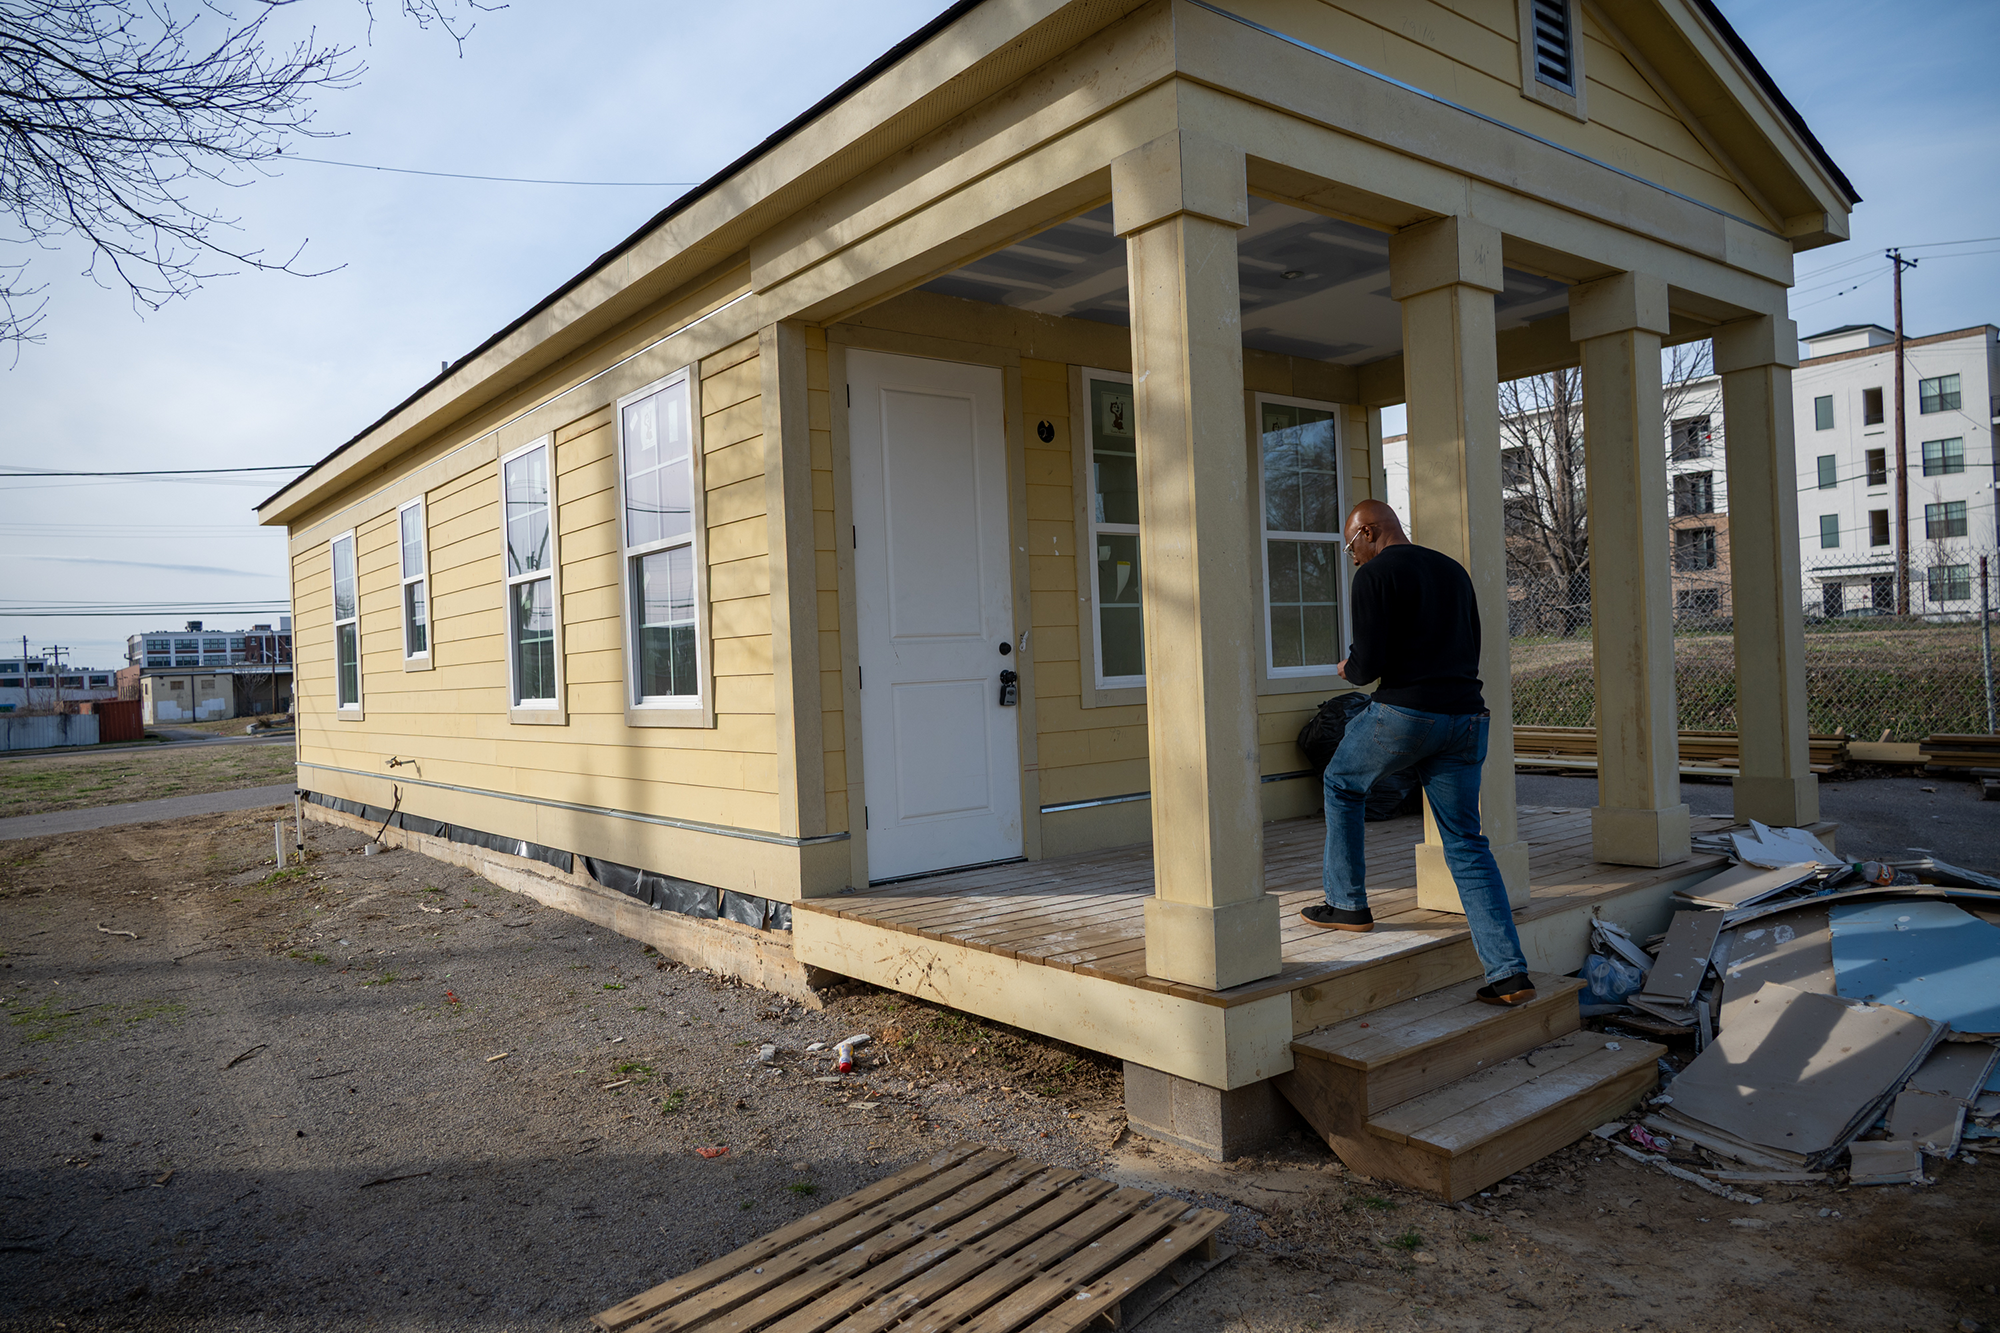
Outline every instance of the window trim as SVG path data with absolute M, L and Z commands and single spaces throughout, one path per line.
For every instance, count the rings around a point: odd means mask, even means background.
M 1816 395 L 1813 400 L 1813 409 L 1815 417 L 1815 431 L 1828 431 L 1836 428 L 1837 420 L 1834 394 Z M 1826 405 L 1823 425 L 1820 410 L 1822 404 Z
M 495 480 L 499 501 L 500 566 L 502 575 L 501 622 L 505 664 L 504 690 L 510 724 L 567 725 L 567 718 L 560 545 L 558 477 L 554 434 L 543 435 L 499 457 Z M 550 560 L 548 571 L 516 576 L 507 572 L 506 467 L 513 461 L 538 449 L 547 449 L 549 546 Z M 547 702 L 522 703 L 515 700 L 516 652 L 512 620 L 512 597 L 515 586 L 545 579 L 551 584 L 554 696 Z
M 1933 564 L 1926 568 L 1926 598 L 1932 605 L 1943 606 L 1954 602 L 1971 600 L 1974 594 L 1971 564 Z M 1950 596 L 1955 586 L 1964 586 L 1964 596 Z M 1965 581 L 1963 585 L 1956 584 L 1956 577 L 1961 571 Z M 1945 596 L 1937 596 L 1941 582 Z M 1946 574 L 1944 579 L 1937 578 L 1940 573 Z
M 1841 548 L 1841 527 L 1839 514 L 1821 514 L 1819 518 L 1819 542 L 1821 550 L 1833 550 Z
M 1931 415 L 1962 410 L 1963 388 L 1961 372 L 1950 372 L 1936 376 L 1919 378 L 1919 415 Z M 1947 379 L 1954 382 L 1950 392 L 1956 400 L 1947 405 L 1943 400 L 1945 395 L 1944 383 Z M 1933 406 L 1924 406 L 1926 384 L 1936 386 L 1929 396 L 1935 401 Z
M 1580 121 L 1588 121 L 1586 94 L 1588 78 L 1584 58 L 1585 43 L 1582 31 L 1582 6 L 1578 0 L 1555 0 L 1567 6 L 1572 88 L 1565 89 L 1544 79 L 1537 71 L 1533 39 L 1535 0 L 1518 0 L 1517 42 L 1520 58 L 1522 96 Z
M 619 581 L 623 708 L 626 724 L 632 727 L 714 728 L 717 724 L 709 578 L 707 512 L 699 362 L 692 362 L 617 399 L 613 406 L 616 533 Z M 675 386 L 684 381 L 688 392 L 690 441 L 690 480 L 693 516 L 690 544 L 693 553 L 698 695 L 686 703 L 666 696 L 645 700 L 638 693 L 637 629 L 633 614 L 635 556 L 668 549 L 680 543 L 658 542 L 635 548 L 626 543 L 624 408 L 629 404 Z
M 1078 568 L 1080 708 L 1144 705 L 1147 691 L 1142 677 L 1132 684 L 1132 678 L 1116 677 L 1107 685 L 1101 673 L 1100 617 L 1095 552 L 1097 526 L 1093 501 L 1095 493 L 1091 467 L 1094 451 L 1094 436 L 1089 387 L 1093 379 L 1131 386 L 1134 378 L 1129 372 L 1077 365 L 1070 366 L 1073 510 L 1078 538 L 1076 545 Z
M 1823 454 L 1816 457 L 1816 483 L 1815 488 L 1821 490 L 1836 489 L 1839 484 L 1838 454 Z
M 1970 503 L 1965 500 L 1942 500 L 1924 505 L 1925 541 L 1965 540 L 1970 534 Z M 1962 526 L 1964 531 L 1954 532 L 1950 530 L 1955 522 Z M 1958 513 L 1954 516 L 1952 512 L 1953 505 L 1957 507 Z M 1944 531 L 1934 531 L 1940 525 Z
M 398 585 L 398 609 L 405 671 L 431 670 L 433 665 L 432 652 L 435 646 L 435 617 L 432 611 L 428 556 L 428 517 L 424 497 L 420 496 L 397 507 L 395 520 Z M 402 536 L 403 514 L 413 508 L 419 513 L 420 571 L 415 575 L 402 574 L 403 541 Z M 420 653 L 410 652 L 409 587 L 413 584 L 422 584 L 425 598 L 426 648 Z
M 1261 693 L 1317 693 L 1329 690 L 1351 690 L 1355 688 L 1329 666 L 1274 668 L 1269 585 L 1268 554 L 1269 533 L 1265 526 L 1265 482 L 1261 444 L 1261 407 L 1266 403 L 1327 411 L 1332 415 L 1335 437 L 1336 512 L 1344 519 L 1351 501 L 1352 479 L 1347 404 L 1272 393 L 1246 392 L 1246 441 L 1254 483 L 1251 501 L 1250 530 L 1258 548 L 1252 564 L 1260 627 L 1257 646 Z M 1339 579 L 1340 617 L 1338 651 L 1342 658 L 1352 638 L 1351 591 L 1353 567 L 1337 535 L 1329 543 L 1338 549 L 1335 566 Z
M 360 572 L 357 530 L 351 528 L 329 540 L 329 608 L 333 615 L 331 643 L 336 706 L 335 715 L 340 720 L 359 721 L 365 718 L 365 673 L 360 626 Z M 340 629 L 345 623 L 354 625 L 356 652 L 355 700 L 351 705 L 341 700 L 339 647 Z M 348 544 L 354 572 L 354 616 L 344 619 L 339 616 L 337 582 L 337 548 L 342 541 Z

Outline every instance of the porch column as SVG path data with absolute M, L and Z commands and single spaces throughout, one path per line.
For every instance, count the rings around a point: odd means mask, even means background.
M 1482 825 L 1516 908 L 1528 901 L 1528 847 L 1519 839 L 1513 758 L 1510 655 L 1501 479 L 1494 294 L 1502 289 L 1501 235 L 1497 229 L 1466 217 L 1447 217 L 1412 226 L 1390 238 L 1390 290 L 1402 311 L 1411 507 L 1408 517 L 1413 540 L 1454 557 L 1469 571 L 1478 599 L 1481 622 L 1481 675 L 1484 699 L 1492 715 L 1481 797 Z M 1425 841 L 1416 848 L 1419 906 L 1428 910 L 1463 912 L 1434 820 L 1426 803 Z
M 1281 969 L 1277 899 L 1264 893 L 1258 747 L 1253 688 L 1252 540 L 1247 521 L 1251 483 L 1244 423 L 1236 233 L 1249 220 L 1243 151 L 1185 132 L 1172 132 L 1112 163 L 1114 224 L 1128 244 L 1149 752 L 1156 889 L 1145 908 L 1146 966 L 1151 976 L 1218 990 L 1276 974 Z
M 1664 867 L 1690 855 L 1690 811 L 1680 796 L 1667 482 L 1660 355 L 1662 335 L 1668 331 L 1668 295 L 1665 280 L 1628 271 L 1571 289 L 1570 337 L 1581 346 L 1598 757 L 1598 805 L 1591 811 L 1593 859 L 1616 864 Z
M 1722 381 L 1728 490 L 1731 594 L 1736 656 L 1740 769 L 1734 780 L 1734 816 L 1777 826 L 1801 826 L 1819 819 L 1818 779 L 1810 772 L 1791 369 L 1798 365 L 1796 323 L 1781 316 L 1762 316 L 1721 326 L 1714 335 L 1714 362 Z

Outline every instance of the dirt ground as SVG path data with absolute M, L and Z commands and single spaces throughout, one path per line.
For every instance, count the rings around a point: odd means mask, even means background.
M 291 780 L 296 771 L 296 752 L 290 743 L 132 747 L 104 753 L 81 751 L 0 761 L 0 818 L 28 815 L 229 790 Z
M 270 859 L 267 811 L 0 845 L 0 1309 L 0 1329 L 236 1328 L 585 1329 L 589 1313 L 719 1254 L 947 1144 L 972 1139 L 1229 1210 L 1236 1255 L 1146 1322 L 1147 1333 L 1302 1330 L 1957 1329 L 2000 1322 L 2000 1152 L 1936 1164 L 1933 1187 L 1777 1187 L 1757 1206 L 1728 1203 L 1583 1141 L 1459 1208 L 1355 1177 L 1303 1134 L 1277 1153 L 1217 1166 L 1123 1130 L 1115 1063 L 855 984 L 818 1013 L 658 958 L 639 945 L 406 851 L 362 857 L 360 835 L 313 825 L 308 865 L 279 872 Z M 870 1064 L 843 1078 L 808 1043 L 875 1033 Z

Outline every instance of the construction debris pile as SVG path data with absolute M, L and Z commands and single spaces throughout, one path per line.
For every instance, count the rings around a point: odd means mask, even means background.
M 2000 1135 L 2000 879 L 1933 860 L 1846 862 L 1805 830 L 1752 826 L 1697 841 L 1700 849 L 1728 853 L 1734 863 L 1718 875 L 1680 891 L 1669 930 L 1643 944 L 1611 921 L 1593 922 L 1592 954 L 1584 969 L 1584 1013 L 1639 1034 L 1692 1039 L 1694 1055 L 1629 1126 L 1606 1125 L 1600 1136 L 1629 1138 L 1651 1154 L 1617 1144 L 1627 1154 L 1692 1178 L 1671 1160 L 1710 1165 L 1694 1182 L 1735 1198 L 1744 1183 L 1822 1180 L 1843 1167 L 1853 1184 L 1924 1183 L 1924 1154 L 1947 1159 Z

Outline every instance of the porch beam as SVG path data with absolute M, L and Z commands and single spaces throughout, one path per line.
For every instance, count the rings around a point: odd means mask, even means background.
M 1500 450 L 1494 295 L 1502 289 L 1501 237 L 1498 230 L 1470 218 L 1452 216 L 1418 224 L 1393 235 L 1390 244 L 1390 295 L 1402 304 L 1412 538 L 1459 561 L 1471 576 L 1479 606 L 1481 633 L 1480 673 L 1485 702 L 1492 716 L 1481 790 L 1482 827 L 1516 908 L 1528 899 L 1528 853 L 1518 831 L 1512 733 L 1511 683 Z M 1424 842 L 1416 848 L 1419 907 L 1462 914 L 1461 899 L 1444 857 L 1442 841 L 1426 801 Z
M 1614 865 L 1665 866 L 1686 859 L 1690 852 L 1690 811 L 1680 797 L 1667 489 L 1660 360 L 1663 335 L 1670 331 L 1666 282 L 1650 275 L 1625 273 L 1571 289 L 1569 331 L 1582 350 L 1585 456 L 1598 746 L 1598 805 L 1592 811 L 1593 857 Z
M 1216 990 L 1278 974 L 1281 964 L 1277 898 L 1264 893 L 1258 738 L 1254 691 L 1251 538 L 1247 519 L 1251 480 L 1243 435 L 1244 383 L 1235 233 L 1249 222 L 1242 150 L 1178 129 L 1125 154 L 1112 163 L 1114 227 L 1127 242 L 1133 364 L 1155 890 L 1144 911 L 1148 975 Z
M 1723 393 L 1726 471 L 1729 490 L 1731 606 L 1736 653 L 1740 770 L 1733 780 L 1735 816 L 1777 826 L 1805 826 L 1819 818 L 1818 779 L 1810 771 L 1791 370 L 1798 365 L 1796 324 L 1787 317 L 1767 316 L 1724 325 L 1714 334 L 1714 358 Z

